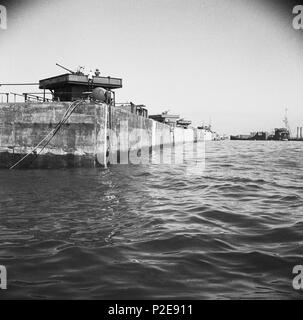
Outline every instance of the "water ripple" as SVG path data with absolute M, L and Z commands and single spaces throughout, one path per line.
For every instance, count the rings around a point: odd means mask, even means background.
M 98 169 L 15 171 L 0 171 L 0 264 L 6 265 L 8 270 L 8 291 L 0 291 L 0 299 L 21 298 L 25 299 L 80 298 L 107 299 L 177 298 L 190 299 L 279 299 L 302 298 L 292 287 L 292 269 L 295 264 L 303 264 L 302 168 L 301 154 L 303 150 L 302 143 L 258 142 L 209 142 L 206 147 L 206 170 L 204 171 L 192 161 L 179 165 L 113 166 L 106 170 Z

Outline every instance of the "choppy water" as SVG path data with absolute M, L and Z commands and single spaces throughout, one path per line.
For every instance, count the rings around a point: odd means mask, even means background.
M 8 271 L 8 291 L 0 291 L 0 298 L 56 298 L 133 299 L 164 298 L 191 299 L 230 298 L 302 298 L 302 294 L 292 289 L 292 270 L 295 264 L 303 264 L 303 170 L 303 142 L 237 142 L 207 142 L 206 168 L 204 172 L 192 162 L 176 166 L 158 165 L 122 165 L 104 169 L 0 171 L 0 264 L 5 265 Z

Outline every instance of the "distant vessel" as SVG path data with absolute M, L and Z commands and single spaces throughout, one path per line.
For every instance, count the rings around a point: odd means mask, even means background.
M 269 133 L 267 132 L 254 132 L 249 135 L 242 135 L 230 136 L 230 140 L 267 140 L 269 135 Z
M 290 133 L 289 129 L 285 128 L 275 128 L 274 134 L 269 136 L 268 140 L 282 141 L 286 141 L 290 140 Z
M 271 133 L 264 131 L 257 132 L 253 132 L 249 135 L 232 135 L 230 136 L 230 140 L 236 140 L 255 141 L 259 140 L 264 141 L 268 140 L 281 141 L 286 141 L 290 140 L 291 134 L 291 132 L 288 120 L 287 113 L 287 107 L 285 111 L 285 116 L 283 122 L 285 126 L 286 127 L 279 128 L 275 128 L 273 133 L 269 134 Z
M 273 134 L 269 134 L 268 132 L 260 132 L 252 133 L 249 135 L 238 135 L 234 136 L 232 135 L 230 136 L 230 140 L 235 140 L 254 141 L 264 141 L 268 140 L 281 141 L 286 141 L 290 140 L 290 133 L 288 129 L 286 128 L 275 128 Z

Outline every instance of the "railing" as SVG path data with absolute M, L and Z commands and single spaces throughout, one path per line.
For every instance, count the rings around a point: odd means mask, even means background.
M 25 93 L 19 94 L 21 93 L 7 92 L 0 92 L 0 102 L 3 103 L 7 103 L 12 102 L 16 103 L 17 101 L 17 97 L 22 97 L 22 100 L 25 102 L 29 101 L 44 102 L 49 102 L 53 101 L 53 94 L 52 93 L 40 92 L 29 93 Z M 46 95 L 51 95 L 52 97 L 50 98 L 46 98 Z M 13 100 L 9 98 L 13 96 Z
M 47 98 L 46 99 L 46 94 L 49 94 L 47 93 L 23 93 L 23 94 L 25 101 L 30 101 L 45 102 L 49 102 L 53 101 L 53 95 L 51 94 L 53 93 L 49 93 L 52 97 L 51 99 Z M 40 96 L 41 95 L 43 96 Z
M 52 92 L 48 92 L 47 93 L 45 89 L 43 91 L 37 92 L 24 93 L 20 94 L 21 93 L 7 92 L 0 92 L 0 96 L 1 100 L 0 101 L 8 103 L 12 101 L 10 101 L 10 96 L 13 96 L 13 102 L 17 102 L 17 97 L 22 97 L 24 100 L 24 102 L 29 101 L 45 102 L 49 102 L 53 100 L 53 94 Z M 21 86 L 39 86 L 39 83 L 0 83 L 0 87 L 3 86 L 14 86 L 12 87 Z M 48 95 L 52 95 L 51 99 L 46 97 Z

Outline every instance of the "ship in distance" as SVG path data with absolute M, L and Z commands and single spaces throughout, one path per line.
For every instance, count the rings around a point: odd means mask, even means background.
M 300 138 L 299 132 L 299 128 L 298 127 L 297 133 L 297 137 L 292 137 L 289 123 L 287 115 L 287 108 L 285 111 L 285 116 L 283 120 L 284 127 L 275 128 L 272 132 L 262 131 L 252 132 L 252 133 L 248 135 L 242 134 L 236 135 L 232 135 L 230 136 L 230 140 L 234 140 L 255 141 L 267 141 L 265 140 L 281 141 L 300 140 L 302 139 L 303 139 L 302 132 L 302 127 L 301 130 L 301 139 Z
M 270 133 L 265 131 L 253 132 L 249 135 L 242 135 L 244 134 L 236 135 L 232 135 L 230 136 L 230 140 L 234 140 L 255 141 L 261 141 L 269 140 L 280 141 L 287 141 L 291 140 L 290 133 L 290 131 L 286 128 L 275 128 L 273 133 Z

